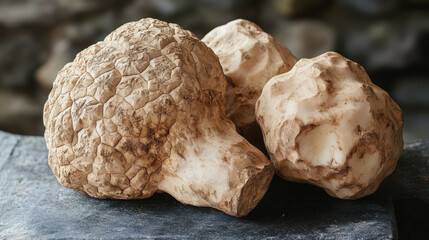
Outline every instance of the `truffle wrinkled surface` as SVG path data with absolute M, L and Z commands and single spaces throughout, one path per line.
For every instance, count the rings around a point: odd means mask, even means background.
M 291 71 L 274 77 L 267 83 L 256 105 L 256 117 L 264 135 L 264 139 L 267 149 L 279 175 L 287 180 L 310 183 L 323 188 L 332 196 L 345 199 L 355 199 L 373 193 L 384 179 L 394 170 L 402 150 L 403 142 L 402 138 L 403 116 L 401 109 L 384 90 L 373 84 L 364 69 L 358 64 L 345 58 L 337 53 L 329 52 L 311 59 L 300 59 Z
M 202 40 L 215 52 L 219 59 L 224 72 L 227 77 L 228 83 L 226 95 L 226 111 L 227 115 L 235 124 L 239 133 L 256 146 L 262 145 L 263 149 L 262 135 L 255 118 L 255 104 L 261 93 L 264 86 L 269 79 L 274 76 L 289 71 L 297 61 L 290 51 L 280 43 L 254 23 L 243 19 L 237 19 L 226 24 L 215 28 L 206 35 Z
M 156 192 L 167 192 L 183 203 L 216 208 L 234 216 L 244 216 L 253 209 L 265 193 L 274 173 L 273 166 L 265 156 L 236 132 L 233 124 L 225 115 L 225 104 L 226 80 L 216 55 L 191 33 L 174 24 L 148 18 L 125 24 L 108 35 L 104 40 L 89 47 L 78 54 L 73 62 L 67 64 L 58 74 L 44 109 L 45 138 L 49 152 L 49 165 L 62 185 L 97 198 L 140 199 L 149 197 Z

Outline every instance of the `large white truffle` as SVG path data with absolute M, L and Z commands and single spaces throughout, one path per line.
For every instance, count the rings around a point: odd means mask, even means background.
M 256 105 L 256 116 L 262 130 L 267 149 L 279 175 L 287 180 L 310 183 L 322 187 L 332 196 L 345 199 L 355 199 L 373 193 L 378 187 L 383 179 L 393 171 L 402 150 L 403 143 L 402 136 L 403 117 L 401 109 L 389 96 L 386 92 L 372 83 L 365 71 L 360 65 L 345 58 L 338 53 L 328 52 L 312 59 L 300 59 L 291 71 L 274 77 L 267 83 Z
M 274 172 L 271 162 L 258 150 L 237 133 L 233 124 L 226 116 L 224 108 L 225 102 L 226 80 L 216 55 L 191 33 L 176 25 L 149 18 L 125 24 L 107 36 L 104 40 L 93 45 L 79 53 L 73 62 L 69 63 L 58 73 L 44 110 L 45 137 L 49 153 L 49 164 L 60 183 L 79 192 L 100 198 L 132 199 L 147 198 L 157 192 L 167 192 L 183 203 L 216 208 L 235 216 L 244 216 L 256 206 L 268 188 Z
M 253 144 L 263 148 L 262 136 L 258 125 L 255 118 L 255 104 L 260 95 L 265 84 L 273 76 L 289 71 L 297 61 L 290 51 L 270 35 L 265 32 L 253 22 L 241 19 L 237 19 L 226 24 L 215 28 L 211 31 L 202 39 L 218 56 L 224 72 L 227 77 L 228 83 L 226 95 L 226 111 L 227 115 L 235 124 L 239 133 L 240 133 Z

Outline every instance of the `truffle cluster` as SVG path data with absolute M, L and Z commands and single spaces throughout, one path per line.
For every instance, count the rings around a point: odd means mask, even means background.
M 118 28 L 101 41 L 80 52 L 73 62 L 67 64 L 58 74 L 44 109 L 45 138 L 49 152 L 49 164 L 58 180 L 64 186 L 97 198 L 138 199 L 150 197 L 156 192 L 167 192 L 182 203 L 215 208 L 235 216 L 245 216 L 256 206 L 267 190 L 275 171 L 286 180 L 310 183 L 322 187 L 332 196 L 349 199 L 359 198 L 375 191 L 383 179 L 393 171 L 402 149 L 402 111 L 386 92 L 373 84 L 362 67 L 336 53 L 326 53 L 312 59 L 297 60 L 289 50 L 253 23 L 240 19 L 216 28 L 200 41 L 190 32 L 177 25 L 149 18 L 131 22 Z M 268 152 L 271 161 L 259 150 L 247 141 Z

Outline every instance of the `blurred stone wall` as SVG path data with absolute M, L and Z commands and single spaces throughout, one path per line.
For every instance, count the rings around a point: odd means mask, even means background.
M 170 22 L 174 22 L 192 31 L 201 38 L 213 28 L 236 18 L 244 18 L 253 21 L 286 45 L 298 57 L 313 57 L 330 50 L 337 51 L 350 59 L 358 62 L 366 68 L 373 81 L 388 91 L 404 110 L 406 120 L 404 135 L 406 141 L 417 138 L 429 138 L 429 0 L 275 0 L 269 1 L 255 0 L 55 0 L 0 0 L 0 129 L 16 133 L 38 135 L 43 135 L 42 110 L 56 73 L 80 51 L 90 45 L 102 39 L 113 30 L 124 23 L 147 17 L 153 17 Z

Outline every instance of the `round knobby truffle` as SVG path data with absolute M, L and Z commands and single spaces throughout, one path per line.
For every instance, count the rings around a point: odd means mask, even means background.
M 228 81 L 227 91 L 226 110 L 227 115 L 234 123 L 241 134 L 254 145 L 263 148 L 262 135 L 255 118 L 255 104 L 261 93 L 264 86 L 269 79 L 274 76 L 289 71 L 297 61 L 290 51 L 279 42 L 254 23 L 243 19 L 238 19 L 216 28 L 211 31 L 202 39 L 216 54 L 219 58 L 220 62 Z
M 403 118 L 402 111 L 386 92 L 372 83 L 365 71 L 360 65 L 345 58 L 337 53 L 329 52 L 311 59 L 302 59 L 287 73 L 276 76 L 269 80 L 256 105 L 256 116 L 262 130 L 267 149 L 279 175 L 288 180 L 313 184 L 322 187 L 331 195 L 339 198 L 354 199 L 373 193 L 384 179 L 393 171 L 402 150 L 403 143 L 402 136 Z

